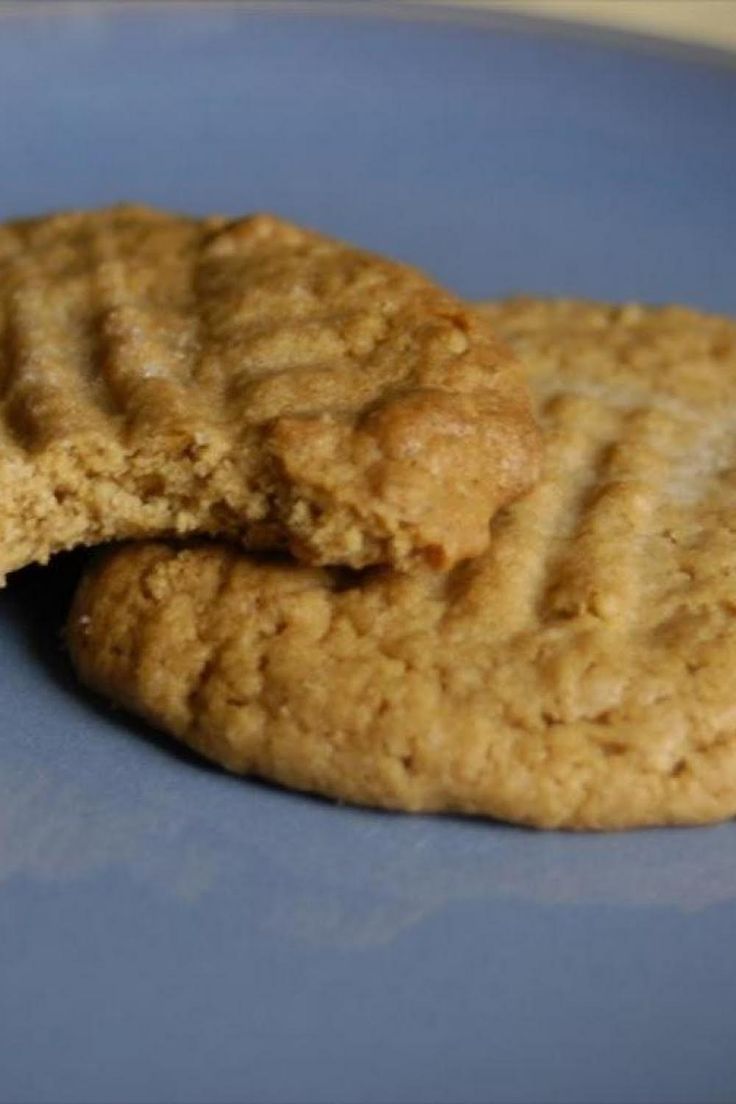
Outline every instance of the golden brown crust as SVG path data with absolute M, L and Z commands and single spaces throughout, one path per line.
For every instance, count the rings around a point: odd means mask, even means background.
M 285 545 L 310 563 L 408 563 L 424 559 L 443 567 L 481 550 L 487 541 L 487 521 L 497 508 L 530 486 L 537 473 L 539 445 L 525 386 L 513 356 L 495 340 L 489 325 L 415 271 L 263 214 L 231 222 L 217 217 L 195 220 L 135 206 L 68 214 L 0 226 L 0 576 L 26 563 L 46 560 L 56 549 L 118 537 L 200 532 L 232 535 L 254 546 Z
M 106 558 L 83 583 L 69 622 L 69 640 L 81 678 L 227 767 L 353 802 L 407 809 L 481 814 L 543 827 L 602 828 L 713 821 L 736 814 L 736 560 L 734 404 L 736 397 L 736 323 L 691 311 L 521 300 L 488 307 L 493 322 L 526 357 L 546 431 L 546 469 L 539 487 L 496 517 L 489 551 L 446 575 L 377 573 L 358 579 L 286 565 L 266 565 L 216 545 L 177 550 L 162 544 L 126 548 Z

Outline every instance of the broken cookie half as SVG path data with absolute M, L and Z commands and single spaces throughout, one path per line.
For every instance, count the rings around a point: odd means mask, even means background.
M 482 551 L 488 541 L 488 521 L 498 508 L 532 486 L 538 472 L 539 440 L 522 374 L 512 354 L 495 338 L 490 325 L 415 271 L 263 214 L 233 221 L 218 217 L 192 219 L 138 207 L 117 207 L 0 225 L 0 576 L 65 548 L 117 538 L 196 533 L 226 535 L 252 547 L 287 547 L 304 562 L 358 566 L 376 563 L 445 567 Z

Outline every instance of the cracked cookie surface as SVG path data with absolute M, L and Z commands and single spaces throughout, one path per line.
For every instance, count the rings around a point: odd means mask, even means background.
M 61 549 L 115 538 L 197 533 L 228 535 L 254 547 L 287 547 L 300 559 L 316 563 L 448 566 L 486 546 L 488 517 L 535 481 L 540 446 L 520 368 L 486 323 L 416 271 L 264 214 L 237 220 L 186 218 L 139 207 L 120 207 L 0 225 L 0 576 Z
M 714 821 L 736 815 L 736 419 L 736 322 L 677 308 L 612 307 L 590 303 L 518 300 L 487 306 L 492 322 L 526 360 L 545 433 L 545 469 L 538 487 L 495 517 L 488 551 L 446 574 L 375 572 L 359 575 L 262 562 L 216 544 L 180 548 L 159 544 L 126 547 L 103 558 L 80 587 L 69 621 L 69 639 L 77 671 L 87 683 L 226 767 L 346 801 L 392 808 L 486 815 L 535 826 L 595 829 Z

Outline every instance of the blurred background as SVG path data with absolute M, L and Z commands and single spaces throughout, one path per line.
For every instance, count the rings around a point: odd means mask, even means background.
M 648 33 L 653 33 L 726 47 L 736 48 L 736 2 L 732 0 L 470 0 L 471 5 L 483 8 L 498 8 L 553 18 L 560 18 L 616 27 Z

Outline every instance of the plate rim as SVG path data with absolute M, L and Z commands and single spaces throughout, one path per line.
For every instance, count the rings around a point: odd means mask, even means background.
M 476 0 L 458 0 L 452 3 L 432 0 L 146 0 L 140 3 L 129 0 L 16 0 L 0 0 L 0 19 L 27 23 L 38 17 L 68 18 L 93 13 L 96 20 L 169 14 L 174 12 L 200 15 L 217 10 L 253 14 L 286 21 L 291 16 L 318 18 L 342 18 L 359 22 L 391 22 L 409 24 L 447 24 L 561 40 L 573 43 L 607 46 L 676 62 L 706 65 L 736 74 L 736 48 L 688 40 L 665 34 L 579 21 L 567 16 L 552 17 L 537 13 L 512 11 L 511 7 L 484 7 Z

